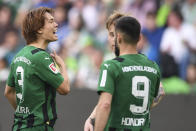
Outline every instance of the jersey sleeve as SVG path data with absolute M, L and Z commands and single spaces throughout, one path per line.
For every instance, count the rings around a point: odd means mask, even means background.
M 11 66 L 8 78 L 6 84 L 11 87 L 15 87 L 14 73 L 13 67 L 12 63 Z
M 115 79 L 117 75 L 116 73 L 117 69 L 116 71 L 114 63 L 107 61 L 109 62 L 104 62 L 101 66 L 99 79 L 98 86 L 98 94 L 100 94 L 102 92 L 107 92 L 113 95 L 115 86 Z
M 155 89 L 155 93 L 154 97 L 157 97 L 159 90 L 160 85 L 161 75 L 160 70 L 157 64 L 155 64 L 157 71 L 157 80 Z
M 64 80 L 63 76 L 60 73 L 56 67 L 56 66 L 52 58 L 48 55 L 42 55 L 44 54 L 40 55 L 35 65 L 34 64 L 36 72 L 36 73 L 40 78 L 42 80 L 54 88 L 58 88 L 60 85 Z

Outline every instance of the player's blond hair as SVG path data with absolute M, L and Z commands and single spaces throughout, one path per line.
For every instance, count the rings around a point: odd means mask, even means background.
M 115 24 L 115 21 L 120 18 L 124 16 L 129 16 L 129 15 L 115 10 L 114 12 L 113 10 L 113 12 L 108 18 L 106 22 L 106 27 L 109 31 L 110 26 L 113 24 Z

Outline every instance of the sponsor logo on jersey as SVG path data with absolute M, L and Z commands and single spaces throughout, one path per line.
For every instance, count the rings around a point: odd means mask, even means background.
M 53 73 L 57 74 L 59 72 L 55 66 L 54 63 L 51 63 L 49 66 L 49 67 Z
M 145 119 L 143 118 L 124 118 L 123 116 L 121 123 L 121 125 L 130 126 L 144 126 L 145 122 Z
M 111 64 L 104 64 L 104 65 L 107 69 L 110 65 Z

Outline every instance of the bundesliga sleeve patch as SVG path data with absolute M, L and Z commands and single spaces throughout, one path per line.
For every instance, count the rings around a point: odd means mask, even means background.
M 54 73 L 56 74 L 60 72 L 58 70 L 55 66 L 54 63 L 51 63 L 49 66 L 50 70 Z

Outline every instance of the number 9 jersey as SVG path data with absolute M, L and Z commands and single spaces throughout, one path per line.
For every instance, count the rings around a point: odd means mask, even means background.
M 160 82 L 160 72 L 159 68 L 157 64 L 147 59 L 147 57 L 141 54 L 130 54 L 126 55 L 122 55 L 112 60 L 105 61 L 101 66 L 101 70 L 100 75 L 98 86 L 98 93 L 105 92 L 112 94 L 112 99 L 110 115 L 109 114 L 108 122 L 106 126 L 105 131 L 109 131 L 113 129 L 116 131 L 124 131 L 124 129 L 132 131 L 150 131 L 150 108 L 154 98 L 157 96 L 159 88 Z
M 46 125 L 53 126 L 57 118 L 56 109 L 56 103 L 55 99 L 56 95 L 56 90 L 63 81 L 64 79 L 61 75 L 56 68 L 52 58 L 46 51 L 39 48 L 36 48 L 32 46 L 25 46 L 15 57 L 12 62 L 11 66 L 11 70 L 7 81 L 7 85 L 16 89 L 16 96 L 17 108 L 15 114 L 13 130 L 17 130 L 31 127 L 39 125 Z

